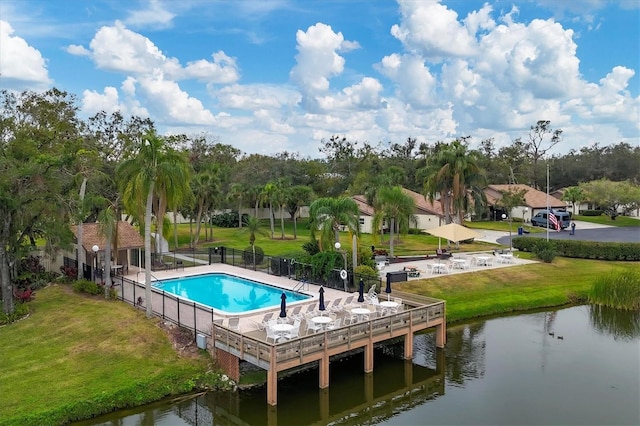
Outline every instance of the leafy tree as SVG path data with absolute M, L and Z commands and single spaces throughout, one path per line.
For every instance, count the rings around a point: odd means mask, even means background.
M 619 206 L 639 205 L 640 192 L 638 186 L 627 181 L 621 182 L 614 182 L 607 179 L 601 179 L 589 182 L 582 183 L 578 186 L 584 194 L 585 198 L 597 205 L 607 209 L 613 220 L 618 213 Z
M 563 131 L 560 129 L 551 129 L 549 120 L 538 120 L 535 126 L 531 126 L 527 141 L 524 146 L 525 151 L 532 162 L 531 186 L 537 189 L 540 189 L 539 175 L 540 171 L 538 164 L 541 159 L 556 145 L 561 142 L 561 136 Z
M 67 171 L 73 169 L 73 155 L 82 141 L 80 133 L 82 124 L 78 118 L 74 97 L 55 88 L 44 93 L 26 92 L 16 94 L 0 90 L 0 285 L 2 289 L 2 309 L 5 314 L 12 314 L 15 309 L 13 298 L 13 274 L 28 246 L 34 246 L 37 238 L 45 238 L 46 250 L 51 253 L 57 248 L 68 246 L 71 240 L 69 225 L 70 211 L 67 196 L 73 186 L 72 174 Z
M 117 169 L 117 179 L 122 194 L 124 205 L 139 218 L 144 225 L 145 255 L 145 293 L 147 317 L 151 317 L 153 313 L 151 294 L 151 228 L 153 199 L 157 188 L 161 198 L 188 187 L 188 166 L 186 158 L 180 153 L 167 146 L 164 140 L 153 133 L 151 133 L 145 137 L 135 153 L 135 155 L 124 160 Z M 144 209 L 144 216 L 140 213 Z
M 339 242 L 339 235 L 340 229 L 343 225 L 351 234 L 359 234 L 359 209 L 357 204 L 352 198 L 346 197 L 338 198 L 319 198 L 312 203 L 309 210 L 312 235 L 320 230 L 320 237 L 319 242 L 321 247 L 326 248 L 335 242 Z
M 509 215 L 509 217 L 512 217 L 512 212 L 515 207 L 524 205 L 526 201 L 525 196 L 528 190 L 524 189 L 519 190 L 516 188 L 510 188 L 505 191 L 501 191 L 502 197 L 498 200 L 497 200 L 496 204 L 504 209 Z

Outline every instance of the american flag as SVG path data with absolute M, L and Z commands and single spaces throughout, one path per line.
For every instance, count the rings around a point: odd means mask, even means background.
M 559 222 L 557 218 L 553 212 L 552 212 L 547 216 L 549 217 L 549 221 L 558 232 L 560 231 L 560 226 Z

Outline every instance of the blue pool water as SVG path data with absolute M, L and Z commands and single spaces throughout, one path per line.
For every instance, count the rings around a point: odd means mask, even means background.
M 165 280 L 154 284 L 154 287 L 182 298 L 187 299 L 223 311 L 234 313 L 241 313 L 258 309 L 280 306 L 282 292 L 286 294 L 286 300 L 287 304 L 297 301 L 308 299 L 310 296 L 285 290 L 265 284 L 230 275 L 219 273 L 213 273 Z

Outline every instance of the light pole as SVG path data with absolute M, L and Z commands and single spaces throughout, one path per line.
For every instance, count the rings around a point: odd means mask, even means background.
M 344 284 L 344 290 L 348 292 L 347 281 L 347 276 L 348 278 L 347 271 L 347 256 L 345 251 L 341 249 L 341 245 L 340 242 L 335 242 L 334 246 L 337 251 L 341 253 L 342 257 L 343 257 L 344 267 L 340 272 L 340 276 L 343 280 Z
M 510 251 L 513 251 L 512 244 L 512 219 L 510 215 L 509 217 L 509 237 L 510 247 Z M 507 216 L 504 212 L 502 215 L 502 218 L 503 220 L 507 218 Z
M 97 281 L 98 261 L 98 256 L 99 246 L 97 245 L 93 245 L 92 250 L 94 253 L 95 262 L 94 277 L 94 281 L 98 282 Z
M 528 208 L 524 206 L 522 215 L 523 223 L 523 227 L 526 222 L 525 217 L 528 212 Z

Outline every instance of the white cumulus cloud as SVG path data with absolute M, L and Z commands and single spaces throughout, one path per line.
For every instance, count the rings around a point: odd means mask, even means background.
M 18 36 L 14 35 L 14 30 L 8 21 L 0 20 L 0 75 L 5 87 L 17 90 L 34 89 L 42 89 L 47 87 L 53 83 L 49 77 L 46 62 L 39 50 L 28 44 L 26 40 Z

